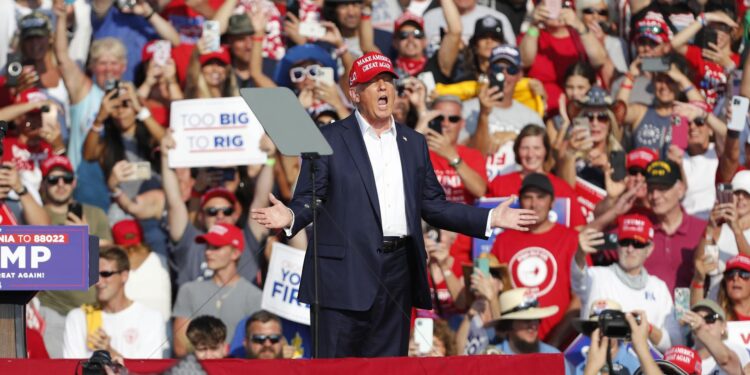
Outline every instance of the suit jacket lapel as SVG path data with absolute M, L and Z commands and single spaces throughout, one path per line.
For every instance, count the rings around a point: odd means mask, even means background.
M 371 204 L 376 213 L 378 219 L 378 223 L 382 223 L 377 190 L 374 178 L 374 175 L 363 137 L 356 119 L 356 115 L 352 114 L 343 122 L 342 126 L 346 128 L 341 134 L 361 177 L 367 192 Z
M 415 213 L 415 182 L 414 180 L 417 169 L 415 163 L 417 159 L 413 151 L 416 139 L 411 140 L 412 144 L 410 148 L 409 140 L 403 126 L 396 124 L 397 136 L 397 141 L 400 157 L 404 186 L 405 203 L 407 218 L 407 224 L 412 223 Z M 411 233 L 414 233 L 415 228 L 409 228 Z

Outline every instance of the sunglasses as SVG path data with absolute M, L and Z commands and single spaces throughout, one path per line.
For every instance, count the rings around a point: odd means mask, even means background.
M 422 39 L 426 38 L 424 32 L 418 29 L 415 29 L 411 31 L 400 31 L 397 33 L 397 37 L 402 40 L 407 39 L 411 36 L 412 36 L 416 39 Z
M 607 17 L 609 13 L 610 12 L 606 9 L 586 8 L 582 10 L 582 13 L 588 15 L 597 14 L 601 16 Z
M 270 340 L 271 343 L 274 344 L 278 343 L 281 339 L 281 335 L 277 334 L 274 334 L 270 335 L 252 335 L 250 340 L 254 343 L 259 344 L 263 344 L 266 340 Z
M 440 115 L 436 117 L 434 121 L 439 122 L 443 122 L 446 118 L 449 122 L 454 123 L 458 123 L 462 119 L 460 115 L 456 115 L 446 116 Z
M 664 29 L 658 26 L 652 26 L 642 26 L 638 28 L 638 33 L 641 34 L 645 33 L 658 35 L 661 34 L 665 33 Z
M 705 125 L 705 121 L 704 118 L 700 117 L 697 117 L 690 122 L 690 123 L 694 124 L 697 126 L 701 127 Z
M 294 67 L 289 70 L 289 73 L 291 81 L 296 83 L 304 80 L 306 76 L 312 79 L 314 79 L 321 74 L 321 66 L 317 64 L 313 64 L 305 67 Z
M 647 247 L 649 243 L 645 243 L 631 239 L 623 239 L 618 242 L 619 246 L 623 248 L 626 248 L 631 246 L 635 249 L 643 249 Z
M 658 46 L 659 44 L 658 42 L 646 37 L 641 37 L 643 38 L 639 38 L 636 42 L 638 46 L 642 46 L 653 47 L 651 48 Z
M 609 120 L 609 115 L 605 112 L 590 112 L 585 114 L 586 118 L 591 122 L 595 119 L 599 122 L 608 122 Z
M 102 278 L 108 278 L 116 274 L 123 272 L 122 270 L 120 271 L 101 271 L 99 272 L 99 276 Z
M 511 75 L 515 75 L 519 73 L 519 67 L 515 65 L 504 65 L 496 64 L 491 67 L 492 72 L 497 73 L 504 73 L 506 72 Z
M 220 211 L 224 216 L 231 216 L 234 212 L 234 208 L 230 207 L 210 207 L 205 209 L 204 208 L 204 213 L 209 216 L 212 217 L 217 216 Z
M 632 176 L 638 175 L 639 174 L 645 177 L 646 176 L 646 172 L 644 169 L 636 167 L 634 167 L 629 169 L 628 170 L 628 174 Z
M 66 184 L 70 184 L 75 180 L 75 176 L 73 174 L 67 173 L 66 174 L 60 175 L 51 175 L 46 177 L 46 181 L 50 184 L 53 185 L 57 185 L 61 179 Z
M 728 34 L 732 32 L 732 27 L 723 23 L 713 23 L 709 24 L 709 28 L 710 28 L 717 31 L 721 31 Z
M 732 270 L 725 271 L 724 274 L 724 278 L 727 280 L 733 280 L 738 274 L 740 278 L 745 281 L 750 280 L 750 271 L 743 270 L 739 269 L 730 269 Z
M 716 322 L 716 321 L 720 319 L 720 317 L 718 313 L 712 313 L 714 314 L 710 314 L 703 317 L 704 322 L 707 324 L 712 324 Z

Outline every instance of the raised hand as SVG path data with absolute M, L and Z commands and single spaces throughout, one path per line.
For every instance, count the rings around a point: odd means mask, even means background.
M 520 231 L 527 231 L 529 230 L 528 226 L 532 225 L 538 222 L 539 218 L 533 210 L 525 209 L 519 209 L 511 208 L 510 205 L 518 198 L 512 195 L 509 199 L 496 206 L 492 212 L 491 225 L 494 228 L 514 229 Z
M 251 218 L 268 229 L 280 229 L 289 227 L 292 223 L 293 217 L 291 211 L 280 201 L 272 194 L 269 194 L 269 198 L 272 206 L 265 208 L 251 209 Z

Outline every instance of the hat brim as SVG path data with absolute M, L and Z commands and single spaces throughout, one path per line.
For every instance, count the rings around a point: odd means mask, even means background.
M 665 360 L 655 360 L 656 364 L 658 365 L 659 369 L 663 371 L 665 375 L 692 375 L 685 371 L 681 368 L 670 362 Z
M 664 186 L 670 188 L 674 186 L 677 183 L 678 179 L 674 179 L 674 180 L 669 178 L 658 176 L 654 176 L 656 177 L 647 177 L 646 180 L 647 185 L 651 186 L 653 185 Z
M 499 319 L 493 320 L 486 324 L 485 327 L 490 327 L 514 320 L 532 320 L 543 319 L 555 315 L 559 310 L 559 306 L 549 306 L 542 308 L 532 308 L 525 310 L 502 315 Z
M 358 81 L 353 83 L 354 86 L 361 84 L 367 84 L 373 81 L 378 75 L 383 73 L 387 73 L 391 75 L 396 79 L 399 79 L 399 75 L 392 71 L 385 70 L 377 73 L 373 75 L 368 79 L 364 81 Z
M 232 245 L 231 242 L 224 241 L 221 237 L 214 235 L 211 232 L 206 234 L 195 237 L 195 242 L 199 244 L 204 244 L 212 246 L 219 247 L 230 245 Z
M 21 34 L 21 39 L 24 39 L 29 37 L 44 36 L 50 36 L 51 34 L 50 32 L 43 28 L 33 28 L 26 31 L 22 31 Z

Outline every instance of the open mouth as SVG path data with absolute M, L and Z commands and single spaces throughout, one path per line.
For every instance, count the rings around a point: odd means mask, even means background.
M 377 103 L 378 107 L 383 109 L 387 106 L 388 102 L 388 97 L 385 95 L 380 95 L 382 96 L 378 97 Z

